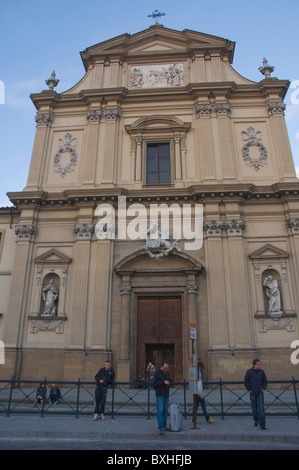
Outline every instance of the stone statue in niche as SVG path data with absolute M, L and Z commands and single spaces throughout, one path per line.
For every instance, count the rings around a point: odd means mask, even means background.
M 50 279 L 49 283 L 42 289 L 42 298 L 44 302 L 44 309 L 42 315 L 45 316 L 56 316 L 57 314 L 57 301 L 59 296 L 58 291 L 54 284 L 54 280 Z
M 283 312 L 281 310 L 281 301 L 280 292 L 278 284 L 278 282 L 270 275 L 264 279 L 263 284 L 266 290 L 266 296 L 268 300 L 268 312 L 267 312 L 272 318 L 276 318 L 282 316 Z

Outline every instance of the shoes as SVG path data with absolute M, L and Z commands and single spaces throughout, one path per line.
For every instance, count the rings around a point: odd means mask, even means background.
M 258 426 L 258 422 L 255 422 L 254 425 L 256 428 Z
M 100 417 L 99 419 L 104 420 L 105 420 L 104 414 L 102 413 L 101 412 Z
M 208 419 L 210 420 L 206 421 L 210 424 L 215 423 L 215 420 L 211 418 Z
M 158 431 L 159 435 L 163 435 L 164 434 L 164 430 L 163 429 L 159 429 Z
M 92 421 L 95 421 L 99 419 L 98 416 L 98 414 L 94 414 Z
M 261 429 L 263 431 L 267 431 L 266 427 L 262 426 Z

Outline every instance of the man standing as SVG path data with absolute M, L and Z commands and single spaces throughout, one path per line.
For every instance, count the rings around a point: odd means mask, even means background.
M 265 372 L 261 369 L 261 365 L 259 359 L 254 359 L 252 368 L 247 371 L 245 375 L 244 382 L 245 388 L 249 391 L 253 414 L 254 424 L 256 426 L 260 425 L 261 429 L 265 431 L 266 430 L 265 423 L 264 398 L 263 392 L 267 386 L 267 378 Z
M 159 435 L 164 433 L 166 427 L 167 417 L 169 398 L 169 390 L 172 380 L 168 372 L 168 363 L 163 361 L 161 366 L 155 373 L 152 383 L 155 390 L 156 396 L 157 418 Z
M 95 392 L 95 404 L 93 420 L 101 419 L 103 420 L 105 419 L 104 415 L 107 392 L 108 386 L 113 384 L 115 373 L 111 366 L 109 361 L 106 361 L 104 367 L 99 370 L 95 377 L 96 383 L 97 381 Z

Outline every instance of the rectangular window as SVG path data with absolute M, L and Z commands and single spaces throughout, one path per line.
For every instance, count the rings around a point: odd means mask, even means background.
M 170 164 L 170 143 L 147 143 L 146 168 L 146 183 L 151 185 L 162 184 L 167 184 L 171 183 Z

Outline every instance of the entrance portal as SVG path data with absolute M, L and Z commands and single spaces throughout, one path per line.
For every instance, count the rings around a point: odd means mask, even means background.
M 137 375 L 141 373 L 146 376 L 146 369 L 149 362 L 153 363 L 157 371 L 163 360 L 169 363 L 169 371 L 173 381 L 178 382 L 183 380 L 182 335 L 182 315 L 181 298 L 139 298 L 138 303 L 137 326 Z

